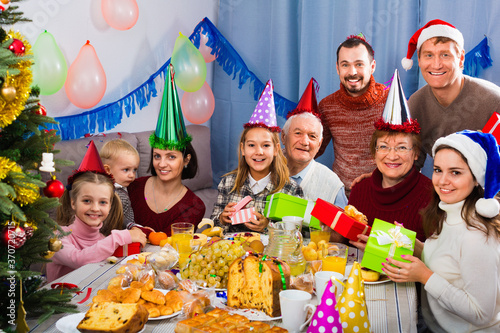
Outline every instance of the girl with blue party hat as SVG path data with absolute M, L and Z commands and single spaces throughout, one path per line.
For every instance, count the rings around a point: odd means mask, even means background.
M 432 332 L 500 332 L 500 206 L 496 196 L 500 188 L 500 151 L 493 134 L 465 130 L 438 139 L 433 146 L 434 168 L 432 179 L 434 190 L 433 198 L 423 213 L 424 230 L 431 233 L 423 244 L 417 240 L 415 256 L 402 256 L 410 263 L 387 259 L 382 268 L 393 282 L 421 282 L 423 286 L 422 301 L 422 311 L 425 322 Z

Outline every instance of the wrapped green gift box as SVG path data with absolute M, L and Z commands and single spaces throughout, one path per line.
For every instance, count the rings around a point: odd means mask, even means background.
M 361 266 L 383 273 L 381 263 L 386 262 L 386 258 L 391 257 L 399 261 L 410 262 L 401 258 L 401 255 L 413 255 L 415 244 L 416 232 L 395 225 L 391 223 L 386 222 L 379 219 L 375 219 L 366 245 L 361 264 Z
M 314 201 L 310 201 L 290 195 L 282 193 L 275 193 L 267 196 L 266 203 L 263 215 L 272 220 L 279 221 L 285 216 L 296 216 L 304 218 L 304 225 L 308 225 L 319 228 L 319 220 L 311 216 L 311 212 L 314 206 Z

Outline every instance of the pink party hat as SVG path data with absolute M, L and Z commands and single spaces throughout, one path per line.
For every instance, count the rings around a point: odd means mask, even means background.
M 259 101 L 248 123 L 244 124 L 244 128 L 260 127 L 269 129 L 272 132 L 279 132 L 282 130 L 277 126 L 277 122 L 275 109 L 273 88 L 273 84 L 271 79 L 269 79 L 259 99 Z
M 336 301 L 335 288 L 330 279 L 327 285 L 320 302 L 314 314 L 307 332 L 309 333 L 328 332 L 343 332 L 342 325 L 340 318 L 339 312 L 336 308 Z

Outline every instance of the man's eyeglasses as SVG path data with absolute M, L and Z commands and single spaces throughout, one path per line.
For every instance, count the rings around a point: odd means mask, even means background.
M 376 147 L 376 151 L 381 154 L 383 155 L 387 155 L 393 149 L 396 154 L 403 155 L 408 154 L 413 148 L 414 147 L 399 146 L 395 147 L 391 147 L 383 145 L 381 145 Z

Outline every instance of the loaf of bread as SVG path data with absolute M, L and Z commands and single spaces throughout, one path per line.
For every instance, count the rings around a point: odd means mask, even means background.
M 86 332 L 90 333 L 101 332 L 119 333 L 132 332 L 139 332 L 144 326 L 148 319 L 148 312 L 142 304 L 125 304 L 109 302 L 99 302 L 92 305 L 78 325 L 77 328 L 80 332 Z
M 229 268 L 227 296 L 227 305 L 231 307 L 240 308 L 248 308 L 262 311 L 272 317 L 281 316 L 279 296 L 279 292 L 284 289 L 284 283 L 287 290 L 290 286 L 290 267 L 282 260 L 251 253 L 247 256 L 236 259 Z

